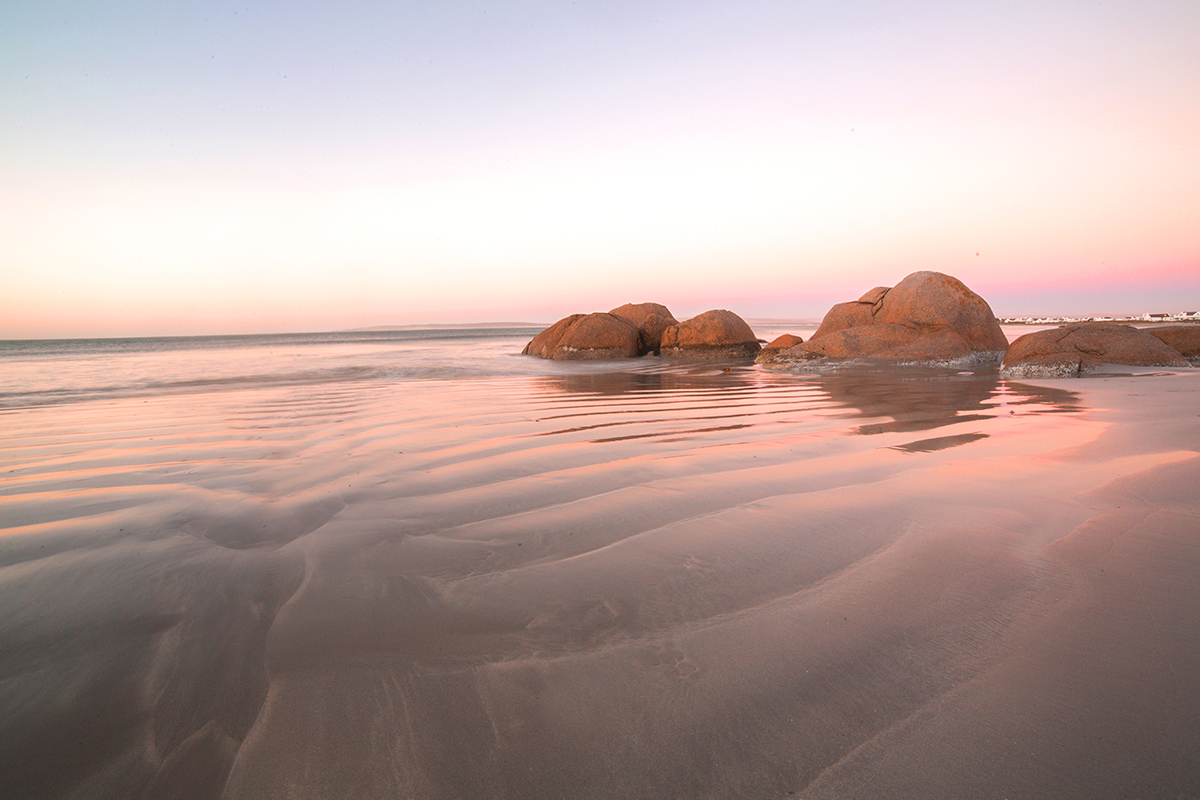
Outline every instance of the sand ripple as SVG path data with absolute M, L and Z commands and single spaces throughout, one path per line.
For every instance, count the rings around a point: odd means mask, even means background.
M 1101 516 L 1074 496 L 1120 477 L 1184 468 L 1195 453 L 1180 445 L 1106 453 L 1095 449 L 1110 426 L 1073 392 L 951 372 L 779 376 L 750 368 L 652 366 L 607 373 L 256 386 L 1 411 L 0 564 L 0 768 L 14 796 L 369 797 L 678 797 L 870 796 L 881 764 L 890 764 L 915 741 L 995 697 L 969 688 L 1018 679 L 1039 618 L 1078 601 L 1092 542 L 1147 522 L 1106 504 Z M 1184 623 L 1169 616 L 1154 635 L 1160 657 L 1183 689 L 1196 652 L 1172 649 L 1170 633 Z M 1171 531 L 1196 521 L 1193 498 L 1175 504 L 1160 547 L 1179 546 Z M 1130 577 L 1129 592 L 1157 592 Z

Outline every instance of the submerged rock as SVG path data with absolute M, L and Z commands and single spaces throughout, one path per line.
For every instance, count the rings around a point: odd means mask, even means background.
M 591 360 L 635 357 L 640 354 L 638 327 L 627 319 L 610 313 L 593 313 L 589 314 L 573 314 L 555 323 L 540 333 L 524 348 L 523 353 L 558 360 Z
M 1023 335 L 1012 342 L 1002 359 L 1001 374 L 1007 377 L 1025 378 L 1034 377 L 1069 377 L 1086 374 L 1105 363 L 1127 365 L 1176 367 L 1190 366 L 1179 352 L 1148 332 L 1126 325 L 1108 322 L 1082 322 Z
M 766 349 L 758 357 L 758 363 L 774 368 L 811 367 L 858 360 L 888 363 L 958 363 L 998 361 L 1009 344 L 988 304 L 956 278 L 938 272 L 924 271 L 910 274 L 894 287 L 877 287 L 867 292 L 857 301 L 837 304 L 830 309 L 818 330 L 808 341 L 780 349 Z
M 716 360 L 752 357 L 760 351 L 761 345 L 749 325 L 739 316 L 728 310 L 718 309 L 705 312 L 679 324 L 667 328 L 662 335 L 661 354 L 668 358 L 692 360 Z

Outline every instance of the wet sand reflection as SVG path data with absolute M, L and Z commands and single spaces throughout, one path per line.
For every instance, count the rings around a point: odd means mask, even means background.
M 1151 639 L 1138 533 L 1172 558 L 1170 591 L 1187 600 L 1195 565 L 1184 536 L 1194 517 L 1195 455 L 1171 441 L 1143 452 L 1134 434 L 1110 452 L 1098 444 L 1112 427 L 1077 393 L 977 373 L 781 375 L 743 366 L 646 366 L 628 370 L 305 392 L 288 388 L 12 413 L 0 509 L 11 511 L 0 539 L 0 634 L 0 770 L 17 796 L 113 795 L 218 797 L 541 797 L 848 796 L 866 780 L 904 787 L 927 776 L 919 747 L 939 754 L 940 773 L 963 781 L 989 747 L 988 729 L 1042 725 L 1020 692 L 1079 701 L 1066 678 L 1110 675 L 1052 647 L 1084 634 L 1090 654 L 1103 651 L 1089 609 L 1113 610 L 1096 569 L 1117 538 L 1139 644 Z M 1033 765 L 1005 750 L 1014 774 L 1051 775 L 1101 751 L 1060 728 L 1070 747 L 1042 749 Z M 1194 619 L 1166 613 L 1175 640 L 1196 641 Z M 979 752 L 947 752 L 941 725 L 975 742 Z M 1177 643 L 1161 651 L 1182 665 L 1196 650 Z M 981 707 L 990 709 L 984 732 L 964 730 Z M 1103 488 L 1125 475 L 1143 475 L 1120 493 Z M 1183 404 L 1197 395 L 1195 383 L 1174 383 Z M 1190 790 L 1184 756 L 1170 779 Z M 1134 724 L 1155 711 L 1119 708 Z M 1099 703 L 1088 710 L 1102 722 L 1112 709 Z M 900 749 L 909 760 L 879 772 Z M 1139 432 L 1160 419 L 1130 419 Z
M 995 368 L 968 372 L 934 368 L 873 368 L 847 369 L 832 373 L 784 376 L 738 365 L 691 368 L 628 370 L 558 376 L 542 379 L 539 384 L 548 391 L 594 397 L 675 402 L 686 398 L 689 410 L 706 413 L 694 416 L 679 415 L 677 420 L 742 420 L 717 427 L 704 427 L 660 433 L 634 433 L 595 441 L 611 441 L 738 429 L 770 421 L 770 416 L 789 413 L 789 402 L 800 403 L 807 412 L 844 408 L 844 418 L 888 418 L 886 422 L 864 423 L 849 430 L 861 435 L 924 431 L 967 422 L 985 422 L 1001 414 L 1077 413 L 1085 410 L 1077 393 L 1068 390 L 999 379 Z M 545 431 L 547 435 L 637 424 L 639 420 L 627 418 Z M 584 416 L 622 413 L 617 407 L 601 412 L 590 410 Z

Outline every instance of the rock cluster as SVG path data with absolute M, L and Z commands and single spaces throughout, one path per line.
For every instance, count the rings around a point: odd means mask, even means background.
M 781 348 L 768 347 L 758 357 L 758 363 L 774 368 L 817 367 L 850 361 L 905 363 L 961 364 L 998 360 L 1009 344 L 987 302 L 955 278 L 938 272 L 923 271 L 909 275 L 894 287 L 876 287 L 855 301 L 835 305 L 826 315 L 819 329 L 808 341 Z
M 1036 377 L 1067 377 L 1087 374 L 1104 363 L 1129 365 L 1178 367 L 1190 365 L 1181 353 L 1153 333 L 1122 324 L 1106 322 L 1082 322 L 1023 335 L 1014 340 L 1005 353 L 1001 365 L 1001 374 L 1007 377 L 1025 378 Z
M 724 310 L 709 311 L 680 323 L 666 307 L 656 303 L 624 304 L 606 313 L 573 314 L 558 321 L 534 337 L 523 350 L 524 354 L 559 360 L 581 360 L 627 358 L 650 354 L 659 354 L 672 359 L 707 360 L 752 357 L 760 348 L 757 338 L 745 321 L 732 312 Z
M 875 287 L 855 301 L 833 305 L 809 341 L 787 333 L 763 347 L 744 319 L 726 309 L 710 310 L 680 323 L 666 306 L 656 303 L 625 304 L 606 312 L 569 315 L 539 333 L 522 351 L 526 354 L 559 360 L 622 359 L 657 353 L 666 358 L 697 361 L 754 358 L 763 366 L 779 369 L 809 369 L 851 362 L 906 364 L 962 365 L 1001 361 L 1001 374 L 1007 377 L 1057 377 L 1088 374 L 1102 364 L 1180 367 L 1200 362 L 1200 325 L 1175 325 L 1141 329 L 1113 322 L 1076 323 L 1020 336 L 1010 346 L 987 302 L 956 278 L 937 272 L 923 271 L 908 275 L 894 287 Z
M 628 320 L 639 329 L 639 354 L 656 353 L 660 351 L 662 335 L 668 328 L 680 324 L 665 305 L 647 302 L 638 304 L 626 304 L 611 310 L 611 314 Z

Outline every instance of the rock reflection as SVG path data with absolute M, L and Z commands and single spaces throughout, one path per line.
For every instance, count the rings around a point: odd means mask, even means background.
M 989 434 L 975 433 L 961 434 L 925 439 L 894 446 L 891 449 L 909 453 L 926 453 L 935 452 L 966 444 L 988 438 Z
M 1004 413 L 1073 413 L 1082 410 L 1078 394 L 1070 391 L 1001 380 L 993 373 L 954 373 L 925 371 L 915 375 L 910 372 L 880 371 L 821 376 L 820 386 L 834 402 L 851 410 L 850 417 L 891 417 L 890 421 L 859 425 L 850 432 L 862 435 L 931 430 L 948 425 L 989 419 Z
M 574 394 L 611 396 L 685 392 L 699 390 L 722 390 L 753 389 L 762 385 L 762 371 L 746 365 L 708 365 L 645 371 L 620 371 L 566 374 L 542 378 L 543 387 L 553 392 Z
M 600 444 L 646 439 L 670 442 L 752 428 L 784 413 L 811 406 L 820 395 L 810 385 L 792 381 L 782 384 L 754 367 L 705 364 L 642 370 L 573 373 L 543 378 L 539 384 L 546 394 L 556 398 L 552 413 L 544 414 L 540 420 L 560 423 L 537 433 L 541 438 L 577 434 L 601 434 L 589 441 Z
M 961 423 L 983 422 L 1002 415 L 1072 413 L 1082 410 L 1079 396 L 1073 391 L 1002 380 L 996 370 L 959 371 L 931 368 L 845 370 L 834 373 L 795 375 L 767 372 L 755 367 L 724 365 L 697 367 L 671 367 L 572 373 L 541 378 L 540 386 L 550 395 L 579 397 L 579 403 L 556 407 L 559 413 L 547 419 L 576 419 L 580 424 L 543 431 L 538 435 L 551 436 L 610 428 L 612 433 L 596 441 L 606 442 L 674 435 L 715 433 L 780 422 L 806 424 L 842 420 L 836 426 L 853 435 L 923 432 Z M 588 398 L 611 399 L 613 403 L 593 407 Z M 676 423 L 687 421 L 696 426 L 680 432 Z

